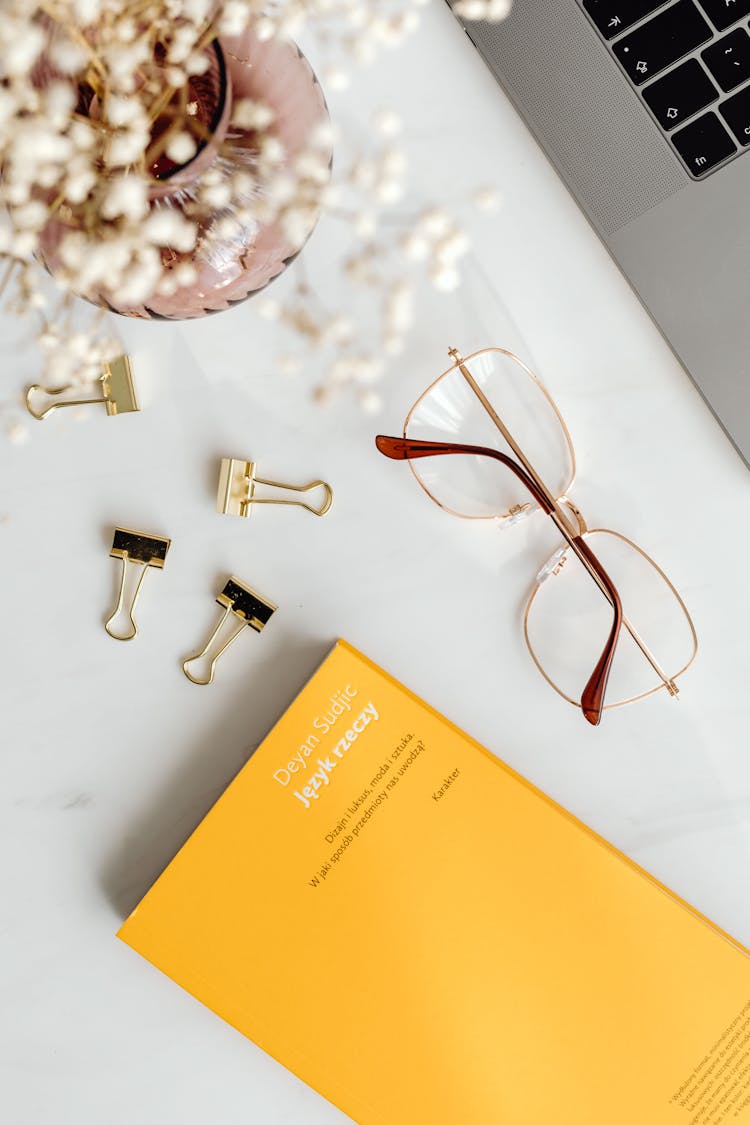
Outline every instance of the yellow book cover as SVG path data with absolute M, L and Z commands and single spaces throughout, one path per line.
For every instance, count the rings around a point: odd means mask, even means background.
M 362 1125 L 710 1125 L 750 1120 L 750 958 L 747 951 L 346 643 L 340 641 L 123 926 L 119 937 Z

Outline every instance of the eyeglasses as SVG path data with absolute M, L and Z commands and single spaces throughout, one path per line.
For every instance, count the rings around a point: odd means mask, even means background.
M 697 634 L 684 602 L 661 568 L 636 543 L 607 528 L 589 529 L 580 511 L 567 495 L 577 472 L 571 437 L 558 408 L 538 377 L 511 352 L 498 348 L 481 349 L 464 359 L 451 347 L 452 365 L 424 392 L 407 416 L 402 437 L 377 436 L 377 449 L 392 460 L 407 460 L 418 482 L 432 500 L 449 513 L 465 518 L 498 520 L 508 527 L 540 509 L 551 519 L 564 540 L 538 572 L 523 616 L 524 636 L 532 658 L 547 682 L 568 702 L 580 707 L 587 722 L 598 726 L 604 709 L 621 706 L 664 689 L 672 698 L 678 695 L 677 681 L 697 654 Z

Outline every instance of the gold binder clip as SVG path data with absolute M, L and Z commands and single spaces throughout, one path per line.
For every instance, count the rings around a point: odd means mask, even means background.
M 221 463 L 217 502 L 217 511 L 223 514 L 236 515 L 249 518 L 252 513 L 252 506 L 259 504 L 272 504 L 302 507 L 317 516 L 324 516 L 331 506 L 333 498 L 332 488 L 323 480 L 315 480 L 304 486 L 295 486 L 258 477 L 256 473 L 256 462 L 236 459 L 224 458 Z M 258 484 L 293 492 L 304 493 L 320 487 L 324 494 L 321 504 L 317 507 L 300 499 L 282 499 L 271 497 L 259 497 L 254 494 Z
M 244 584 L 234 577 L 230 577 L 215 601 L 224 608 L 224 612 L 203 649 L 198 653 L 184 661 L 182 667 L 187 678 L 197 685 L 206 685 L 213 682 L 216 663 L 220 657 L 248 625 L 260 634 L 278 607 Z M 187 669 L 189 665 L 207 656 L 231 612 L 240 619 L 240 625 L 219 647 L 208 663 L 209 678 L 202 679 L 195 676 Z
M 52 397 L 63 394 L 71 389 L 69 385 L 54 390 L 35 383 L 27 389 L 25 401 L 29 412 L 36 420 L 43 420 L 52 412 L 61 408 L 103 403 L 109 416 L 140 411 L 133 380 L 129 357 L 124 354 L 105 364 L 99 380 L 102 386 L 102 396 L 98 398 L 54 402 L 41 411 L 32 405 L 32 397 L 40 393 Z
M 108 634 L 115 639 L 125 641 L 132 639 L 139 632 L 134 617 L 134 613 L 146 572 L 149 567 L 163 568 L 171 542 L 169 538 L 153 536 L 116 527 L 110 557 L 119 558 L 122 563 L 122 570 L 118 596 L 114 610 L 105 623 L 105 628 Z M 129 632 L 123 634 L 114 632 L 111 626 L 122 611 L 128 563 L 142 567 L 142 572 L 138 581 L 127 612 L 131 627 Z

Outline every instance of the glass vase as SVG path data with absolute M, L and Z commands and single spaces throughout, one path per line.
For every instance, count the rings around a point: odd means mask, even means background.
M 206 48 L 210 64 L 204 74 L 189 79 L 188 106 L 199 122 L 204 139 L 189 162 L 178 166 L 163 153 L 150 165 L 149 209 L 178 209 L 198 225 L 195 248 L 188 252 L 166 248 L 161 251 L 164 275 L 154 292 L 137 307 L 117 300 L 116 294 L 101 291 L 80 293 L 85 299 L 125 316 L 149 319 L 190 319 L 228 309 L 263 289 L 296 257 L 317 223 L 318 209 L 306 212 L 310 220 L 292 238 L 278 219 L 263 223 L 243 216 L 243 198 L 234 192 L 231 202 L 211 208 L 201 206 L 196 220 L 194 212 L 205 179 L 215 187 L 231 181 L 237 172 L 249 172 L 248 204 L 263 191 L 263 177 L 256 177 L 260 139 L 258 132 L 241 124 L 234 112 L 238 102 L 249 99 L 270 110 L 274 118 L 263 135 L 281 143 L 282 167 L 292 169 L 298 156 L 306 149 L 314 132 L 329 121 L 324 94 L 307 59 L 292 41 L 277 39 L 261 41 L 250 29 L 239 36 L 218 38 Z M 39 256 L 53 276 L 59 267 L 59 244 L 72 225 L 60 214 L 49 222 L 40 239 Z M 170 273 L 185 263 L 192 265 L 193 280 L 186 284 L 169 283 Z M 94 97 L 82 106 L 79 91 L 79 110 L 93 117 L 98 115 Z M 152 144 L 168 125 L 155 122 Z M 330 164 L 330 149 L 323 154 Z

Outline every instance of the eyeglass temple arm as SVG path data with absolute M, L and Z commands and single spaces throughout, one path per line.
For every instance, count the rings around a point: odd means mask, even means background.
M 582 693 L 581 707 L 587 722 L 597 726 L 601 720 L 605 694 L 622 622 L 622 609 L 618 592 L 598 558 L 579 534 L 569 536 L 571 546 L 595 579 L 613 607 L 613 621 L 608 639 L 597 664 Z M 547 515 L 554 516 L 554 506 L 522 467 L 509 456 L 493 448 L 452 443 L 424 441 L 380 435 L 376 436 L 376 446 L 381 453 L 393 460 L 410 460 L 424 457 L 455 454 L 487 456 L 499 461 L 513 472 Z

